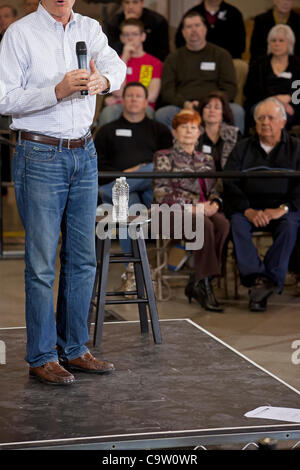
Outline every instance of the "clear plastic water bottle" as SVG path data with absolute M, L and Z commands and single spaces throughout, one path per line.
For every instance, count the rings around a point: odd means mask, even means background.
M 112 201 L 113 205 L 112 218 L 115 223 L 118 219 L 119 215 L 119 206 L 120 186 L 120 178 L 117 178 L 114 185 L 112 189 Z
M 128 210 L 129 190 L 129 186 L 126 181 L 126 177 L 117 178 L 112 190 L 113 214 L 112 212 L 113 221 L 118 221 L 122 222 L 127 221 L 128 215 Z
M 128 217 L 128 212 L 129 190 L 129 186 L 126 180 L 126 177 L 120 177 L 119 180 L 119 184 L 118 188 L 119 192 L 118 221 L 122 222 L 127 221 Z

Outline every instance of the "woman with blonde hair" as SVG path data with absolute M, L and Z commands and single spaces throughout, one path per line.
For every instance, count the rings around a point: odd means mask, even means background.
M 284 106 L 287 113 L 287 129 L 291 128 L 293 125 L 300 124 L 300 113 L 297 106 L 292 102 L 293 82 L 300 78 L 300 59 L 294 55 L 295 36 L 293 31 L 288 25 L 278 24 L 272 28 L 269 32 L 267 41 L 268 43 L 267 55 L 253 62 L 250 66 L 244 92 L 246 98 L 245 107 L 250 117 L 256 104 L 264 99 L 272 96 L 281 101 Z
M 176 178 L 176 171 L 191 173 L 203 171 L 215 171 L 215 165 L 212 157 L 196 150 L 197 143 L 200 136 L 201 118 L 198 112 L 184 109 L 175 115 L 172 124 L 172 130 L 174 138 L 174 144 L 170 149 L 157 151 L 154 156 L 154 171 L 161 172 L 174 172 L 174 178 L 160 178 L 154 179 L 154 198 L 157 203 L 170 205 L 177 204 L 181 206 L 192 203 L 194 217 L 196 207 L 199 203 L 203 203 L 204 213 L 204 244 L 201 249 L 195 250 L 194 255 L 195 272 L 191 276 L 188 284 L 185 289 L 185 293 L 190 303 L 193 297 L 207 310 L 220 312 L 224 311 L 215 297 L 211 281 L 213 277 L 221 274 L 221 267 L 223 248 L 229 233 L 229 223 L 222 213 L 222 200 L 216 189 L 216 181 L 212 178 Z

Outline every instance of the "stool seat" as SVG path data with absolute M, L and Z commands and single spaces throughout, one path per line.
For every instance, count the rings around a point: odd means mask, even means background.
M 105 305 L 138 304 L 141 329 L 142 334 L 149 334 L 147 307 L 148 307 L 154 341 L 157 344 L 161 344 L 162 340 L 155 297 L 147 253 L 145 242 L 141 226 L 150 222 L 150 219 L 142 219 L 139 217 L 129 217 L 126 222 L 116 222 L 106 216 L 99 216 L 95 219 L 98 224 L 96 230 L 96 247 L 97 267 L 94 291 L 97 291 L 96 316 L 94 335 L 94 347 L 101 343 L 105 310 Z M 136 286 L 136 291 L 120 292 L 107 292 L 107 284 L 109 265 L 111 263 L 126 263 L 128 262 L 133 263 Z M 137 238 L 130 238 L 131 244 L 131 253 L 111 253 L 111 235 L 113 229 L 119 230 L 121 226 L 127 229 L 132 224 L 140 234 Z M 137 295 L 135 299 L 129 298 L 107 300 L 107 297 L 118 296 L 127 296 Z M 103 230 L 107 227 L 107 231 Z

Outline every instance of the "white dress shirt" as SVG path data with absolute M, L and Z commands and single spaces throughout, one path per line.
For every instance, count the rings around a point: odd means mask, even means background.
M 0 114 L 12 116 L 12 129 L 30 131 L 60 138 L 76 138 L 84 136 L 88 131 L 92 123 L 95 111 L 96 96 L 85 96 L 77 92 L 58 102 L 55 93 L 55 87 L 63 78 L 66 73 L 78 68 L 76 52 L 76 42 L 85 40 L 87 48 L 87 61 L 94 59 L 98 70 L 110 81 L 110 91 L 119 90 L 126 76 L 126 66 L 113 49 L 108 46 L 107 38 L 96 20 L 72 12 L 70 20 L 64 29 L 62 23 L 56 21 L 40 4 L 37 11 L 12 24 L 7 30 L 1 42 L 0 51 Z

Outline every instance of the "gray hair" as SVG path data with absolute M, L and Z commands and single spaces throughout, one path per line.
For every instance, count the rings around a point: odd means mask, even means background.
M 259 107 L 264 104 L 268 103 L 272 103 L 276 105 L 277 108 L 280 112 L 280 117 L 281 121 L 283 121 L 287 120 L 287 116 L 286 111 L 283 104 L 276 98 L 274 97 L 269 97 L 259 102 L 256 106 L 254 112 L 254 118 L 255 122 L 257 119 L 256 119 Z
M 280 31 L 282 31 L 288 42 L 288 55 L 293 55 L 294 53 L 294 47 L 296 39 L 295 40 L 295 35 L 293 31 L 290 27 L 290 26 L 283 24 L 278 24 L 271 28 L 271 29 L 268 34 L 267 41 L 268 46 L 267 49 L 267 54 L 271 54 L 271 49 L 270 44 L 271 40 L 275 38 Z

